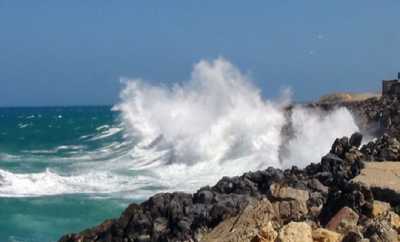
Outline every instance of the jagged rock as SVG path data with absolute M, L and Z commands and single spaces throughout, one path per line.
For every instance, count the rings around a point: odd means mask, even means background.
M 390 211 L 386 214 L 386 218 L 389 223 L 393 229 L 394 228 L 397 232 L 400 232 L 400 216 L 397 214 L 391 211 Z
M 251 241 L 252 242 L 275 242 L 278 236 L 278 234 L 274 228 L 271 222 L 268 222 L 267 225 L 261 227 L 261 228 L 259 232 Z
M 321 163 L 321 168 L 322 172 L 317 174 L 319 179 L 324 185 L 329 186 L 337 186 L 359 174 L 364 165 L 361 161 L 357 160 L 353 162 L 343 159 L 337 155 L 333 153 L 329 153 L 322 158 Z
M 394 162 L 367 162 L 365 169 L 361 170 L 361 174 L 354 178 L 353 182 L 365 184 L 366 186 L 370 187 L 373 193 L 375 198 L 381 201 L 389 202 L 395 204 L 400 204 L 400 163 Z
M 362 142 L 363 136 L 360 132 L 355 132 L 357 133 L 352 134 L 349 141 L 350 146 L 355 146 L 353 147 L 359 148 Z
M 366 224 L 365 229 L 364 235 L 372 241 L 399 241 L 400 238 L 398 233 L 400 228 L 400 216 L 395 213 L 391 211 L 387 211 L 382 213 L 375 217 L 370 223 Z
M 327 229 L 335 231 L 341 233 L 345 233 L 351 228 L 357 225 L 359 217 L 359 215 L 349 207 L 344 207 L 332 218 L 326 226 Z
M 398 234 L 390 225 L 387 221 L 381 220 L 376 220 L 366 229 L 365 236 L 369 238 L 371 242 L 397 242 L 399 241 Z
M 276 183 L 275 183 L 270 186 L 271 195 L 276 199 L 281 200 L 296 200 L 304 202 L 307 202 L 309 198 L 309 192 L 305 190 L 297 189 L 295 189 L 291 187 Z
M 347 181 L 340 186 L 335 188 L 330 192 L 319 217 L 321 224 L 326 225 L 337 212 L 344 207 L 348 207 L 360 214 L 367 216 L 371 216 L 372 210 L 373 195 L 369 188 L 361 184 L 356 183 L 352 183 Z
M 374 200 L 373 203 L 372 215 L 375 217 L 379 217 L 378 216 L 383 214 L 391 210 L 391 205 L 388 203 L 380 201 Z
M 153 223 L 153 232 L 159 234 L 165 234 L 167 232 L 168 228 L 168 220 L 166 218 L 160 217 L 158 218 L 156 218 Z
M 218 225 L 210 232 L 204 235 L 201 241 L 204 242 L 234 242 L 238 241 L 249 242 L 258 239 L 264 239 L 262 241 L 268 241 L 269 238 L 272 242 L 276 237 L 276 233 L 271 222 L 276 219 L 276 215 L 271 203 L 266 199 L 262 199 L 264 200 L 251 202 L 240 214 L 234 217 L 227 219 Z
M 314 190 L 323 194 L 327 194 L 329 191 L 329 187 L 326 186 L 322 184 L 319 180 L 314 178 L 313 180 L 312 178 L 308 184 L 309 187 Z
M 357 149 L 354 148 L 354 147 L 349 150 L 349 151 L 345 153 L 345 159 L 350 162 L 352 163 L 358 161 L 364 160 L 364 154 L 360 151 Z
M 366 158 L 371 161 L 396 161 L 400 160 L 400 143 L 397 139 L 397 138 L 390 136 L 386 134 L 374 141 L 372 141 L 365 145 L 361 148 L 361 152 L 364 153 Z M 400 128 L 399 131 L 400 133 Z
M 351 230 L 347 232 L 346 233 L 342 240 L 342 242 L 362 242 L 364 239 L 362 234 L 361 231 L 357 230 L 357 227 L 355 230 Z
M 80 234 L 72 234 L 63 236 L 59 241 L 61 242 L 78 241 L 86 242 L 95 241 L 100 237 L 107 239 L 111 240 L 110 236 L 105 234 L 105 231 L 109 230 L 113 225 L 115 221 L 113 220 L 106 220 L 101 224 L 91 230 L 86 230 L 84 231 Z
M 278 241 L 283 242 L 313 242 L 311 226 L 304 222 L 290 222 L 290 223 L 286 225 L 280 230 L 279 234 Z
M 312 235 L 314 242 L 341 242 L 343 236 L 340 234 L 330 230 L 322 228 L 318 228 L 318 229 L 312 231 Z
M 308 211 L 306 204 L 296 200 L 292 200 L 290 201 L 286 201 L 274 202 L 273 204 L 281 219 L 285 221 L 299 220 L 303 219 L 307 215 Z
M 290 221 L 291 220 L 297 220 L 305 216 L 308 212 L 307 202 L 309 198 L 309 192 L 305 190 L 297 189 L 284 185 L 275 183 L 270 186 L 271 197 L 275 200 L 274 205 L 279 214 L 282 219 Z
M 241 194 L 249 194 L 255 196 L 258 194 L 258 191 L 256 183 L 255 184 L 252 180 L 245 178 L 247 177 L 233 177 L 231 178 L 227 177 L 223 177 L 216 185 L 213 189 L 215 191 L 226 194 L 234 193 Z
M 344 158 L 344 154 L 351 148 L 351 146 L 347 137 L 344 137 L 340 139 L 336 139 L 333 145 L 332 146 L 330 153 L 334 154 L 340 157 L 340 158 Z
M 214 197 L 214 193 L 212 191 L 204 189 L 200 189 L 200 191 L 195 194 L 193 198 L 194 202 L 207 204 L 211 203 Z

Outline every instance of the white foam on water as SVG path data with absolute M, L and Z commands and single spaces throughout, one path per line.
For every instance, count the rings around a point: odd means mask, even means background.
M 99 131 L 110 128 L 110 126 L 108 125 L 103 125 L 98 127 L 97 126 L 96 130 Z
M 114 135 L 122 131 L 122 128 L 118 127 L 104 128 L 104 127 L 101 129 L 99 130 L 105 130 L 100 133 L 100 134 L 95 136 L 95 137 L 90 138 L 91 141 L 93 141 L 106 138 Z
M 5 153 L 0 152 L 0 161 L 4 162 L 7 161 L 12 161 L 19 160 L 20 157 L 16 155 Z
M 0 197 L 16 197 L 39 196 L 65 194 L 84 193 L 111 193 L 134 190 L 141 187 L 150 185 L 152 180 L 148 177 L 143 177 L 139 176 L 133 177 L 126 176 L 105 172 L 90 172 L 85 174 L 62 176 L 48 169 L 44 172 L 23 174 L 13 173 L 0 169 Z
M 292 110 L 291 122 L 293 126 L 294 133 L 294 137 L 284 144 L 286 153 L 282 154 L 282 166 L 286 168 L 295 165 L 302 168 L 312 162 L 316 163 L 320 161 L 321 157 L 327 153 L 336 138 L 350 135 L 359 130 L 350 112 L 345 108 L 340 108 L 328 113 L 315 109 L 297 107 Z
M 21 130 L 22 129 L 29 127 L 33 125 L 32 123 L 19 123 L 18 126 Z
M 21 151 L 24 153 L 37 154 L 55 154 L 60 151 L 73 151 L 82 150 L 86 148 L 86 146 L 82 145 L 60 145 L 60 146 L 50 149 L 32 150 L 25 150 Z
M 253 85 L 251 80 L 225 59 L 220 58 L 213 61 L 201 61 L 195 65 L 190 80 L 169 86 L 161 85 L 151 85 L 139 79 L 129 80 L 121 93 L 121 102 L 113 108 L 121 112 L 122 124 L 106 127 L 98 127 L 98 134 L 91 136 L 82 136 L 81 139 L 98 140 L 124 132 L 123 136 L 127 143 L 119 146 L 113 142 L 99 149 L 69 158 L 76 161 L 67 176 L 48 170 L 41 173 L 17 174 L 0 169 L 0 196 L 36 196 L 69 193 L 108 193 L 131 194 L 135 196 L 147 195 L 160 191 L 193 191 L 204 185 L 212 185 L 223 176 L 236 176 L 248 171 L 264 169 L 270 166 L 284 168 L 293 165 L 303 167 L 311 162 L 318 162 L 321 156 L 329 151 L 334 138 L 349 135 L 358 129 L 350 113 L 345 109 L 339 109 L 328 114 L 308 109 L 294 108 L 291 120 L 287 120 L 285 106 L 291 101 L 285 96 L 275 101 L 263 99 L 260 89 Z M 288 141 L 282 137 L 281 129 L 290 121 L 293 125 L 294 137 Z M 282 145 L 287 149 L 284 155 L 280 154 Z

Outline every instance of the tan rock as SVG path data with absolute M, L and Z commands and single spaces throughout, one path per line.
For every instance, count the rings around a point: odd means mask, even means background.
M 375 219 L 372 225 L 371 227 L 370 225 L 370 230 L 375 232 L 370 237 L 372 242 L 373 241 L 377 241 L 392 242 L 398 242 L 398 236 L 399 236 L 396 230 L 392 228 L 388 221 L 385 220 Z
M 280 242 L 313 242 L 311 226 L 304 222 L 290 222 L 290 223 L 286 225 L 280 230 L 278 238 Z
M 276 217 L 274 208 L 270 202 L 266 199 L 259 201 L 255 201 L 251 203 L 237 216 L 225 220 L 218 225 L 210 232 L 202 235 L 200 241 L 205 242 L 246 242 L 255 241 L 272 242 L 276 238 L 277 234 L 273 227 L 273 222 Z
M 294 220 L 299 220 L 303 218 L 307 213 L 308 215 L 308 210 L 306 202 L 304 202 L 296 200 L 291 200 L 287 201 L 278 201 L 273 203 L 273 205 L 280 219 L 285 220 L 291 221 Z
M 390 211 L 387 214 L 387 219 L 389 223 L 392 227 L 393 228 L 398 232 L 400 232 L 400 216 L 394 212 Z
M 338 211 L 331 219 L 326 226 L 327 229 L 341 233 L 345 233 L 346 232 L 353 227 L 354 227 L 358 224 L 359 215 L 349 207 L 344 207 Z
M 374 199 L 373 204 L 372 214 L 375 218 L 376 217 L 385 213 L 392 209 L 389 203 L 379 201 L 375 200 Z
M 271 195 L 275 198 L 278 199 L 291 200 L 295 200 L 302 201 L 306 202 L 309 198 L 309 192 L 304 190 L 298 189 L 293 188 L 285 185 L 277 184 L 279 183 L 275 183 L 270 186 Z
M 365 167 L 358 176 L 353 179 L 353 182 L 356 182 L 364 184 L 370 187 L 374 193 L 374 197 L 380 200 L 384 201 L 397 203 L 400 202 L 400 162 L 391 162 L 369 162 L 365 163 Z
M 356 149 L 354 149 L 350 150 L 351 151 L 345 153 L 345 159 L 348 161 L 353 162 L 357 160 L 362 160 L 360 159 L 364 156 L 363 155 L 360 151 Z
M 312 232 L 312 236 L 314 240 L 314 242 L 340 242 L 342 239 L 342 235 L 333 231 L 328 230 L 323 228 L 318 228 Z
M 298 220 L 302 219 L 308 212 L 307 202 L 310 196 L 308 191 L 297 189 L 284 185 L 277 183 L 275 183 L 270 186 L 271 195 L 277 200 L 274 204 L 274 206 L 280 218 L 287 221 Z
M 278 236 L 278 234 L 273 227 L 272 223 L 270 222 L 267 223 L 267 224 L 260 229 L 259 234 L 255 236 L 251 242 L 275 242 L 275 241 Z

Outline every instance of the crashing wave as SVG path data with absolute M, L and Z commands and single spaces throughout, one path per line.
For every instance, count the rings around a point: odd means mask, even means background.
M 123 132 L 125 141 L 108 143 L 94 150 L 86 151 L 64 159 L 74 160 L 69 167 L 69 171 L 62 175 L 53 170 L 40 173 L 17 174 L 4 170 L 0 170 L 1 181 L 0 196 L 34 196 L 70 193 L 111 193 L 127 191 L 132 194 L 149 194 L 164 190 L 175 190 L 192 191 L 198 187 L 214 183 L 223 176 L 235 176 L 250 170 L 264 169 L 270 166 L 277 167 L 287 167 L 293 165 L 303 167 L 309 163 L 318 161 L 319 157 L 328 151 L 334 138 L 340 136 L 350 134 L 358 129 L 349 110 L 340 109 L 327 114 L 314 110 L 297 107 L 292 110 L 292 114 L 288 121 L 285 107 L 290 100 L 286 97 L 274 101 L 263 99 L 260 89 L 253 85 L 250 79 L 225 59 L 220 58 L 211 62 L 201 61 L 195 65 L 190 80 L 170 86 L 162 85 L 151 85 L 139 79 L 127 81 L 125 87 L 121 93 L 121 102 L 113 108 L 121 113 L 122 124 L 98 127 L 97 133 L 80 137 L 82 142 L 92 142 L 110 138 Z M 283 138 L 281 130 L 291 121 L 294 136 L 289 140 Z M 287 148 L 284 155 L 279 154 L 283 145 Z

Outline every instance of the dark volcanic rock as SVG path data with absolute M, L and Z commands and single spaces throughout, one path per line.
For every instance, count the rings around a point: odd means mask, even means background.
M 367 160 L 374 161 L 396 161 L 400 160 L 400 143 L 396 137 L 392 137 L 387 134 L 384 134 L 383 136 L 379 138 L 374 141 L 372 141 L 365 145 L 361 148 L 361 152 L 365 155 Z
M 324 205 L 319 218 L 322 224 L 326 224 L 332 217 L 339 210 L 344 207 L 348 207 L 352 209 L 358 213 L 368 217 L 370 217 L 372 213 L 373 195 L 370 189 L 362 185 L 349 182 L 345 182 L 340 188 L 333 189 L 328 196 L 327 201 Z
M 346 137 L 344 137 L 340 139 L 336 139 L 333 145 L 332 146 L 330 153 L 334 154 L 340 157 L 340 158 L 344 158 L 345 153 L 349 151 L 351 147 L 349 141 L 350 140 Z
M 363 138 L 362 134 L 358 132 L 357 132 L 353 134 L 350 138 L 349 142 L 350 146 L 355 146 L 353 147 L 359 148 L 362 142 L 362 138 Z

